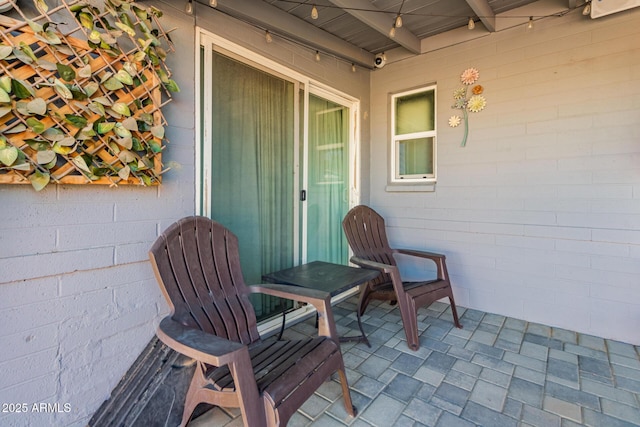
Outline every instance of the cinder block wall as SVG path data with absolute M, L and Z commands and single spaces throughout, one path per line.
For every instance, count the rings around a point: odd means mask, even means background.
M 576 10 L 564 17 L 539 20 L 529 32 L 522 26 L 393 64 L 372 73 L 371 98 L 371 170 L 371 203 L 387 220 L 393 245 L 429 249 L 446 253 L 456 298 L 460 305 L 637 344 L 640 344 L 640 52 L 640 8 L 593 21 Z M 438 182 L 434 193 L 405 193 L 385 191 L 388 154 L 388 93 L 437 82 Z M 478 68 L 488 104 L 484 111 L 470 114 L 468 147 L 460 148 L 463 128 L 449 128 L 447 119 L 454 114 L 452 91 L 461 86 L 459 76 L 469 66 Z M 426 267 L 410 264 L 405 271 L 416 274 Z

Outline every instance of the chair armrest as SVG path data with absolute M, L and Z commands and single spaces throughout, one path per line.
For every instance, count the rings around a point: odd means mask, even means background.
M 251 418 L 248 422 L 251 425 L 267 425 L 264 416 L 262 398 L 260 397 L 252 367 L 249 351 L 246 345 L 195 329 L 187 327 L 167 316 L 160 323 L 157 330 L 157 334 L 161 341 L 176 351 L 195 359 L 200 363 L 216 366 L 228 365 L 231 374 L 235 382 L 237 398 L 248 408 L 247 412 Z M 243 410 L 243 415 L 247 421 L 245 410 Z
M 331 307 L 331 297 L 329 293 L 322 291 L 290 285 L 280 284 L 260 284 L 248 286 L 251 293 L 260 293 L 307 303 L 314 306 L 318 314 L 318 335 L 325 336 L 332 338 L 336 343 L 340 343 Z
M 373 269 L 381 271 L 381 272 L 390 274 L 397 269 L 396 267 L 391 265 L 369 260 L 363 259 L 356 256 L 352 256 L 350 260 L 353 263 L 363 268 Z
M 432 261 L 436 264 L 438 275 L 438 279 L 448 281 L 448 273 L 446 268 L 445 259 L 445 255 L 437 253 L 410 249 L 395 249 L 393 253 L 404 255 L 423 258 L 428 259 Z
M 246 349 L 246 346 L 237 342 L 228 340 L 206 332 L 188 327 L 174 320 L 169 316 L 163 318 L 158 327 L 156 332 L 161 341 L 174 350 L 187 356 L 210 365 L 217 366 L 225 365 L 235 360 L 239 350 Z
M 395 249 L 394 252 L 405 255 L 418 257 L 431 259 L 436 262 L 438 262 L 445 259 L 445 255 L 437 253 L 430 252 L 410 249 Z

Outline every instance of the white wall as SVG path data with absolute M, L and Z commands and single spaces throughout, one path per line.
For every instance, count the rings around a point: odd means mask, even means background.
M 539 20 L 531 31 L 519 27 L 410 59 L 390 64 L 371 74 L 371 205 L 387 218 L 391 242 L 397 247 L 425 248 L 446 253 L 456 298 L 459 305 L 633 343 L 640 345 L 640 61 L 640 8 L 592 21 L 577 10 L 564 17 Z M 385 192 L 388 151 L 388 93 L 437 82 L 438 182 L 434 193 Z M 466 149 L 459 147 L 463 128 L 449 128 L 447 119 L 460 111 L 451 109 L 453 90 L 460 87 L 459 74 L 468 67 L 478 67 L 488 105 L 482 113 L 470 113 L 470 133 Z
M 178 164 L 163 177 L 163 186 L 150 188 L 86 186 L 49 186 L 38 194 L 28 185 L 0 185 L 0 366 L 0 403 L 27 403 L 29 414 L 0 414 L 0 426 L 85 426 L 153 335 L 159 318 L 167 313 L 167 307 L 156 283 L 148 261 L 147 251 L 158 234 L 180 217 L 193 214 L 195 207 L 195 59 L 195 17 L 184 14 L 182 2 L 154 1 L 165 14 L 161 21 L 165 29 L 176 28 L 171 34 L 176 50 L 168 56 L 168 63 L 181 89 L 164 111 L 168 121 L 167 137 L 170 141 L 163 155 L 163 162 Z M 316 53 L 275 37 L 269 46 L 264 41 L 264 33 L 240 22 L 232 20 L 200 4 L 195 5 L 199 25 L 361 100 L 363 116 L 368 115 L 369 71 L 360 69 L 352 74 L 350 64 L 326 56 L 319 64 L 313 58 Z M 34 413 L 31 405 L 41 403 L 70 404 L 70 413 Z M 366 141 L 369 129 L 367 123 L 360 125 Z M 364 165 L 366 179 L 369 169 Z M 368 151 L 363 156 L 368 162 Z

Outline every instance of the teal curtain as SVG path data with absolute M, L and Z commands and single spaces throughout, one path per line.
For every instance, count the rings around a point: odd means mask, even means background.
M 293 266 L 293 215 L 294 93 L 294 84 L 268 74 L 218 53 L 214 53 L 212 76 L 212 174 L 211 203 L 212 218 L 229 228 L 239 239 L 241 263 L 246 283 L 260 283 L 263 274 Z M 257 316 L 263 318 L 280 309 L 280 299 L 258 296 L 253 301 Z
M 348 133 L 349 125 L 349 108 L 310 94 L 309 101 L 309 158 L 307 210 L 308 225 L 307 230 L 307 261 L 317 260 L 342 264 L 348 263 L 348 245 L 341 227 L 341 222 L 349 207 L 348 199 L 349 179 L 348 173 L 349 143 Z

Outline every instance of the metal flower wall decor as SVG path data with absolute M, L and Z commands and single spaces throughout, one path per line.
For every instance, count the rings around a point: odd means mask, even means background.
M 460 77 L 460 82 L 465 85 L 453 91 L 454 104 L 451 108 L 461 110 L 463 115 L 462 119 L 459 115 L 454 115 L 449 118 L 449 127 L 458 127 L 464 120 L 464 135 L 460 146 L 465 148 L 468 135 L 468 111 L 474 113 L 482 111 L 486 105 L 486 98 L 482 95 L 485 89 L 480 85 L 473 85 L 479 80 L 479 71 L 474 68 L 469 68 L 464 70 Z M 470 93 L 469 95 L 469 88 L 471 88 Z

